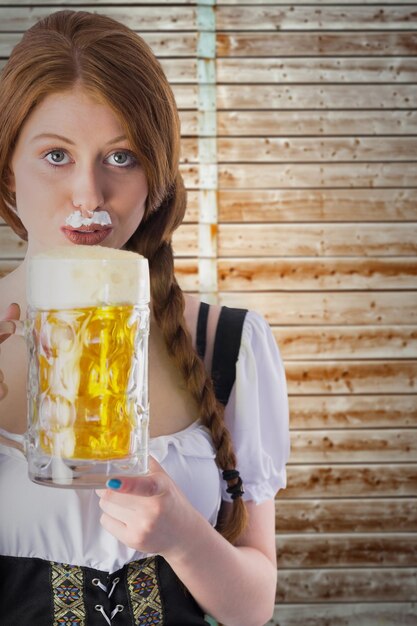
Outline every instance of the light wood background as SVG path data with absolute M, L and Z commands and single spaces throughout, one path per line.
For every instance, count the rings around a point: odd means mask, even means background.
M 288 470 L 288 488 L 277 496 L 277 550 L 279 567 L 275 626 L 407 626 L 417 624 L 417 175 L 417 4 L 400 1 L 334 3 L 327 0 L 215 2 L 102 0 L 41 0 L 0 0 L 0 68 L 23 30 L 59 6 L 82 6 L 114 16 L 140 32 L 158 55 L 174 88 L 181 116 L 183 137 L 182 168 L 189 191 L 188 218 L 175 237 L 176 265 L 182 287 L 227 305 L 250 307 L 267 316 L 285 360 L 291 407 L 292 455 Z M 8 227 L 0 225 L 0 273 L 5 274 L 16 265 L 26 249 Z M 209 80 L 201 70 L 206 62 Z

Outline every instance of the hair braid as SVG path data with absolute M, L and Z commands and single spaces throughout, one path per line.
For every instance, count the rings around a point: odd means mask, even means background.
M 162 332 L 169 354 L 182 375 L 187 389 L 197 404 L 202 423 L 210 430 L 216 451 L 216 463 L 221 470 L 236 469 L 236 459 L 230 434 L 224 420 L 224 407 L 216 398 L 211 378 L 207 373 L 203 362 L 193 348 L 190 334 L 186 326 L 184 317 L 185 299 L 174 275 L 174 263 L 170 232 L 168 237 L 161 227 L 161 211 L 168 217 L 179 213 L 173 205 L 183 202 L 185 207 L 185 192 L 180 177 L 177 184 L 165 203 L 145 220 L 138 229 L 136 248 L 149 259 L 153 315 Z M 232 513 L 228 518 L 220 521 L 218 529 L 226 539 L 232 542 L 240 535 L 247 522 L 246 506 L 240 497 L 233 501 Z M 237 479 L 229 481 L 229 486 L 233 486 Z M 156 237 L 157 224 L 159 228 L 159 238 Z

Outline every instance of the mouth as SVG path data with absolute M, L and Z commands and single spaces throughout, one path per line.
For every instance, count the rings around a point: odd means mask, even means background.
M 97 245 L 106 239 L 112 230 L 113 227 L 96 225 L 91 225 L 89 226 L 81 226 L 77 228 L 73 228 L 69 226 L 62 227 L 61 230 L 66 238 L 73 243 L 80 245 Z

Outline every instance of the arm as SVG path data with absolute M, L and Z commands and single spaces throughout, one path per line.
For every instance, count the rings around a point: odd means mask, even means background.
M 192 506 L 156 461 L 152 459 L 150 475 L 132 478 L 123 478 L 121 486 L 116 490 L 110 489 L 97 491 L 101 497 L 100 505 L 104 513 L 101 519 L 103 527 L 125 544 L 139 551 L 159 554 L 165 558 L 199 604 L 202 609 L 227 626 L 262 626 L 272 615 L 275 600 L 276 578 L 274 504 L 272 499 L 259 505 L 248 502 L 249 520 L 248 528 L 235 546 L 226 541 Z M 232 505 L 225 504 L 226 509 Z

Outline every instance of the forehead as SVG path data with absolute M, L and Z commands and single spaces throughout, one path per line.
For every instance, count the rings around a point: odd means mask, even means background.
M 113 135 L 122 134 L 123 128 L 120 118 L 104 100 L 80 87 L 68 91 L 50 94 L 43 99 L 33 110 L 25 121 L 20 138 L 30 140 L 35 136 L 42 133 L 55 133 L 65 135 L 65 131 L 80 138 L 93 135 L 98 133 L 98 139 L 108 133 Z

